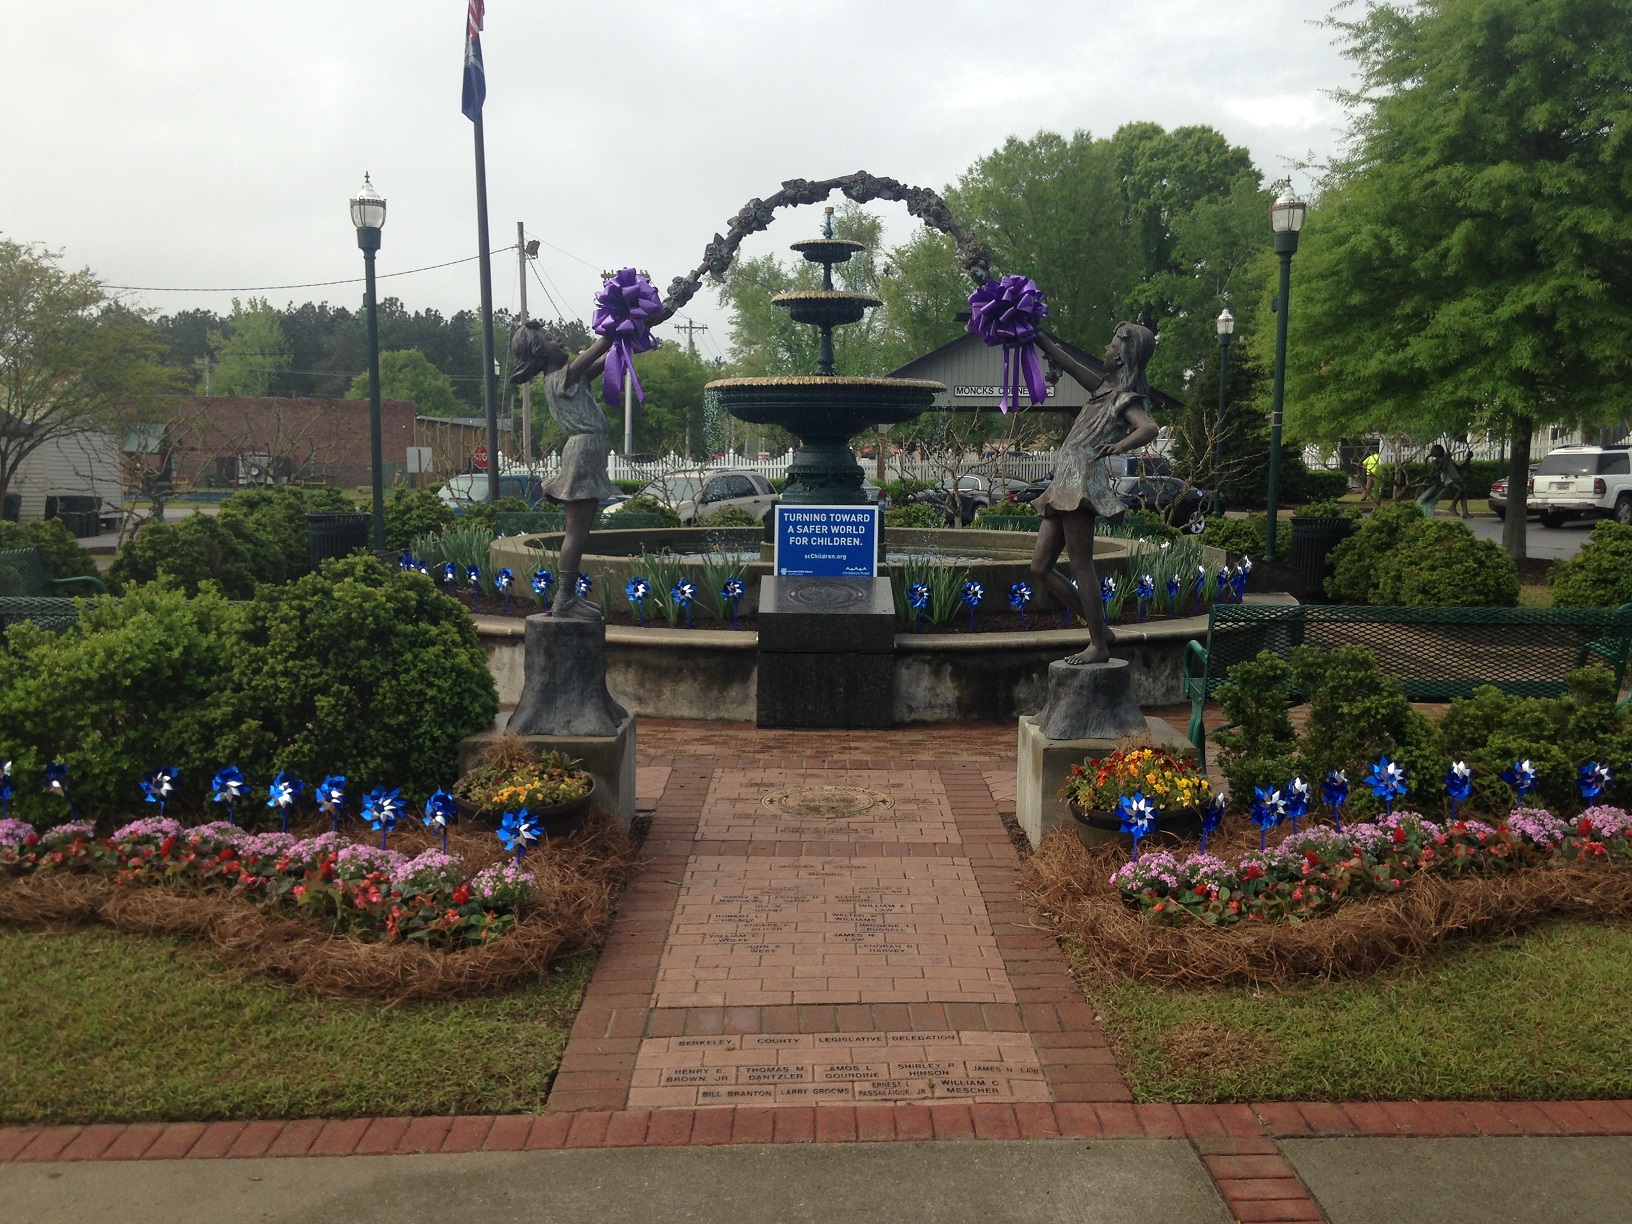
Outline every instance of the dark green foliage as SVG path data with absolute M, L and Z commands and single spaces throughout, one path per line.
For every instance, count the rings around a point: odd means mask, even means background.
M 1414 606 L 1515 606 L 1518 589 L 1516 564 L 1493 542 L 1479 540 L 1459 521 L 1426 519 L 1414 504 L 1384 506 L 1363 520 L 1352 535 L 1330 553 L 1333 573 L 1326 583 L 1327 593 L 1342 602 Z
M 658 525 L 666 527 L 677 527 L 681 525 L 678 514 L 671 508 L 663 504 L 655 498 L 637 496 L 625 500 L 621 505 L 617 515 L 612 516 L 611 523 L 615 526 L 618 517 L 624 513 L 650 515 L 657 515 L 661 521 Z M 753 525 L 758 525 L 757 518 Z
M 422 489 L 410 489 L 399 486 L 392 490 L 384 508 L 386 548 L 396 550 L 409 547 L 414 540 L 423 536 L 439 534 L 456 520 L 455 511 L 438 497 L 436 493 Z
M 46 825 L 67 819 L 65 804 L 43 793 L 39 780 L 46 763 L 59 758 L 69 765 L 70 790 L 82 815 L 135 811 L 142 800 L 137 784 L 144 772 L 161 763 L 181 768 L 181 800 L 185 806 L 201 803 L 204 784 L 222 763 L 213 746 L 212 712 L 234 657 L 241 612 L 210 591 L 189 600 L 180 591 L 152 585 L 135 587 L 119 600 L 102 597 L 91 602 L 75 626 L 57 636 L 26 624 L 11 629 L 0 657 L 0 727 L 4 727 L 4 754 L 12 759 L 17 785 L 13 812 Z
M 512 497 L 504 497 L 493 503 L 481 502 L 471 503 L 462 507 L 462 520 L 464 524 L 481 527 L 491 531 L 495 529 L 497 513 L 506 512 L 529 512 L 532 508 L 523 499 Z M 545 509 L 551 508 L 546 502 Z
M 616 479 L 612 482 L 623 494 L 632 495 L 639 493 L 649 482 L 643 479 Z
M 883 522 L 885 527 L 924 528 L 938 528 L 946 526 L 946 518 L 945 513 L 926 504 L 913 502 L 898 506 L 884 512 Z
M 1220 762 L 1237 807 L 1244 807 L 1251 799 L 1254 787 L 1284 784 L 1296 772 L 1296 744 L 1289 712 L 1292 695 L 1292 664 L 1272 652 L 1264 651 L 1254 660 L 1237 664 L 1229 672 L 1229 682 L 1217 690 L 1218 703 L 1232 726 L 1214 736 L 1221 749 Z
M 1262 556 L 1264 549 L 1267 518 L 1264 514 L 1253 514 L 1244 519 L 1239 519 L 1220 516 L 1208 519 L 1206 528 L 1201 537 L 1203 544 L 1223 550 L 1232 554 L 1255 556 Z
M 975 523 L 987 518 L 1002 518 L 1006 517 L 1033 518 L 1041 517 L 1036 509 L 1031 503 L 1005 500 L 1000 500 L 980 509 L 977 513 Z
M 1359 519 L 1363 513 L 1358 505 L 1334 500 L 1312 502 L 1299 507 L 1296 514 L 1304 517 L 1347 518 L 1354 520 Z
M 1183 534 L 1170 524 L 1158 513 L 1148 510 L 1129 510 L 1123 520 L 1123 526 L 1148 538 L 1164 540 L 1176 540 Z
M 914 494 L 934 486 L 932 482 L 903 478 L 887 481 L 881 488 L 881 494 L 886 503 L 893 507 L 907 504 Z
M 243 629 L 226 678 L 220 748 L 256 779 L 284 768 L 311 780 L 330 772 L 346 774 L 356 790 L 381 784 L 421 795 L 454 779 L 458 740 L 490 725 L 497 710 L 496 693 L 474 625 L 462 608 L 437 590 L 430 577 L 389 568 L 369 556 L 354 556 L 324 563 L 322 571 L 281 587 L 263 586 L 244 613 Z
M 235 492 L 221 503 L 220 518 L 226 522 L 237 522 L 263 535 L 275 545 L 282 559 L 283 576 L 291 578 L 309 570 L 310 545 L 306 515 L 309 511 L 306 497 L 300 488 L 287 485 L 245 489 Z M 342 509 L 353 509 L 349 504 Z
M 1606 519 L 1595 526 L 1590 536 L 1574 557 L 1556 562 L 1549 570 L 1547 580 L 1556 607 L 1617 607 L 1632 601 L 1632 528 Z
M 94 560 L 59 519 L 18 522 L 0 521 L 0 550 L 31 548 L 37 550 L 48 578 L 56 579 L 79 576 L 97 576 L 99 572 Z M 83 593 L 87 587 L 76 588 Z
M 1499 774 L 1521 759 L 1529 759 L 1538 773 L 1538 789 L 1525 802 L 1568 812 L 1579 805 L 1575 783 L 1577 767 L 1591 759 L 1608 765 L 1617 777 L 1624 774 L 1627 760 L 1632 754 L 1632 717 L 1615 706 L 1614 676 L 1604 667 L 1593 667 L 1570 673 L 1571 696 L 1549 699 L 1511 697 L 1490 686 L 1477 689 L 1473 697 L 1454 701 L 1439 723 L 1445 753 L 1467 759 L 1473 769 L 1477 799 L 1487 810 L 1500 811 L 1512 805 L 1512 792 L 1500 781 Z M 1624 803 L 1632 794 L 1632 786 L 1618 781 L 1614 795 Z
M 198 513 L 175 524 L 152 522 L 145 525 L 121 548 L 106 577 L 114 593 L 129 592 L 139 584 L 163 580 L 188 594 L 196 594 L 204 582 L 213 582 L 231 599 L 249 599 L 258 583 L 280 583 L 287 575 L 286 560 L 278 542 L 259 529 L 249 517 Z
M 709 515 L 703 524 L 710 528 L 743 527 L 761 527 L 761 520 L 744 508 L 737 506 L 725 506 Z

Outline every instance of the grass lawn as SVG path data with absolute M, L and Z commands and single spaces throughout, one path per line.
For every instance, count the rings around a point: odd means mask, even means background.
M 595 957 L 575 957 L 549 980 L 499 997 L 449 1002 L 393 1004 L 313 998 L 266 981 L 225 971 L 196 943 L 87 929 L 61 933 L 0 931 L 0 1033 L 5 1034 L 6 1056 L 0 1063 L 0 1122 L 90 1123 L 100 1121 L 195 1120 L 541 1111 Z
M 1282 989 L 1182 990 L 1137 984 L 1089 988 L 1138 1101 L 1153 1102 L 1357 1099 L 1551 1099 L 1632 1097 L 1632 1045 L 1625 1038 L 1625 1019 L 1632 1006 L 1632 929 L 1594 924 L 1561 924 L 1503 941 L 1465 946 L 1441 957 L 1368 980 L 1308 983 Z

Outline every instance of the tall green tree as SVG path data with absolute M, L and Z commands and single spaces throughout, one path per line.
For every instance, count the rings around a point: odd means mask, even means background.
M 268 395 L 277 373 L 290 367 L 291 356 L 280 313 L 264 298 L 252 298 L 246 304 L 234 297 L 232 313 L 224 330 L 210 333 L 210 345 L 216 365 L 211 377 L 210 388 L 215 395 L 258 397 Z
M 464 415 L 466 407 L 458 398 L 451 380 L 433 365 L 425 355 L 416 349 L 384 351 L 380 356 L 381 398 L 412 401 L 418 415 L 449 417 Z M 365 372 L 356 376 L 349 385 L 347 395 L 354 399 L 367 399 L 369 395 L 369 378 Z
M 1309 217 L 1295 265 L 1288 364 L 1288 424 L 1313 439 L 1377 430 L 1425 435 L 1487 429 L 1510 438 L 1510 505 L 1503 542 L 1512 557 L 1524 556 L 1526 480 L 1531 434 L 1541 425 L 1607 424 L 1632 413 L 1632 126 L 1632 0 L 1425 0 L 1412 4 L 1374 4 L 1357 20 L 1332 22 L 1363 82 L 1346 100 L 1352 119 L 1350 153 L 1332 170 Z
M 0 505 L 24 461 L 41 447 L 93 433 L 112 434 L 122 444 L 131 427 L 156 420 L 162 397 L 177 390 L 177 372 L 161 365 L 162 342 L 143 316 L 111 300 L 90 270 L 65 271 L 56 252 L 0 238 Z

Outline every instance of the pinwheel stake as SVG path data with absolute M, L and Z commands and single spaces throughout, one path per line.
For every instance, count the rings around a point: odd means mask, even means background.
M 1139 855 L 1139 841 L 1155 827 L 1159 810 L 1137 790 L 1133 796 L 1120 796 L 1118 803 L 1118 812 L 1120 819 L 1119 832 L 1131 834 L 1133 840 L 1132 859 L 1137 863 Z
M 931 591 L 928 585 L 921 583 L 914 583 L 908 588 L 907 599 L 908 605 L 916 612 L 915 630 L 919 633 L 923 632 L 923 615 L 930 602 Z
M 1501 774 L 1501 779 L 1515 791 L 1515 811 L 1522 809 L 1524 797 L 1535 789 L 1537 776 L 1530 760 L 1526 759 L 1517 762 Z
M 1203 808 L 1201 821 L 1200 852 L 1205 855 L 1208 837 L 1220 827 L 1227 807 L 1227 796 L 1222 791 L 1214 794 Z
M 539 569 L 532 575 L 531 584 L 534 595 L 543 606 L 548 606 L 550 591 L 555 581 L 552 573 L 546 569 Z
M 1285 795 L 1286 805 L 1286 814 L 1291 824 L 1294 837 L 1298 832 L 1298 822 L 1307 815 L 1311 794 L 1310 786 L 1299 776 L 1295 776 L 1288 784 Z
M 480 568 L 474 565 L 467 568 L 466 576 L 471 588 L 473 601 L 472 606 L 473 613 L 479 612 L 480 586 Z
M 1025 632 L 1025 609 L 1033 601 L 1033 591 L 1029 584 L 1021 581 L 1012 585 L 1010 591 L 1010 605 L 1018 611 L 1020 615 L 1021 631 Z
M 1013 274 L 989 281 L 968 295 L 971 314 L 967 330 L 981 337 L 987 346 L 1003 345 L 1004 363 L 999 405 L 1003 413 L 1021 409 L 1020 397 L 1022 380 L 1032 405 L 1043 404 L 1048 396 L 1042 365 L 1035 347 L 1038 325 L 1048 314 L 1048 308 L 1037 286 L 1030 278 Z
M 378 786 L 365 796 L 362 805 L 362 816 L 374 831 L 381 831 L 381 849 L 386 849 L 389 832 L 393 830 L 404 807 L 400 797 L 400 788 L 387 792 L 382 786 Z
M 1265 852 L 1267 833 L 1269 829 L 1278 825 L 1285 819 L 1287 810 L 1286 800 L 1278 788 L 1255 788 L 1251 809 L 1251 818 L 1260 830 L 1260 852 Z
M 425 804 L 424 824 L 428 827 L 440 829 L 442 853 L 447 854 L 449 825 L 458 820 L 458 808 L 452 797 L 446 791 L 439 789 L 430 795 Z
M 1194 608 L 1195 614 L 1199 615 L 1203 601 L 1206 578 L 1206 572 L 1204 566 L 1198 564 L 1196 578 L 1194 584 Z
M 971 580 L 965 583 L 961 597 L 964 604 L 969 608 L 970 622 L 970 631 L 975 632 L 975 613 L 984 595 L 983 585 Z
M 1583 801 L 1589 801 L 1598 797 L 1611 783 L 1611 772 L 1608 767 L 1590 760 L 1579 768 L 1577 783 Z
M 420 567 L 409 549 L 403 549 L 399 554 L 398 562 L 400 571 L 408 572 Z
M 1154 597 L 1155 590 L 1152 576 L 1147 573 L 1141 577 L 1135 589 L 1135 594 L 1138 607 L 1138 618 L 1141 623 L 1145 621 L 1147 605 Z
M 1408 787 L 1404 769 L 1385 756 L 1372 765 L 1365 781 L 1372 794 L 1384 802 L 1386 815 L 1391 817 L 1394 801 L 1407 793 Z
M 733 631 L 737 628 L 738 605 L 745 596 L 745 585 L 741 579 L 731 578 L 724 583 L 720 593 L 722 599 L 730 606 Z
M 512 568 L 507 566 L 501 568 L 494 577 L 494 586 L 504 597 L 504 616 L 510 616 L 510 594 L 514 578 Z
M 688 579 L 682 579 L 675 584 L 670 593 L 671 599 L 684 610 L 686 618 L 686 626 L 689 630 L 692 626 L 692 604 L 695 598 L 697 587 Z
M 1331 810 L 1336 831 L 1342 833 L 1341 808 L 1348 801 L 1349 787 L 1346 771 L 1338 770 L 1330 773 L 1322 786 L 1322 798 Z
M 12 761 L 8 759 L 0 765 L 0 818 L 9 818 L 9 805 L 14 793 L 14 788 L 12 770 Z
M 337 831 L 339 819 L 345 803 L 345 788 L 348 782 L 344 775 L 326 776 L 319 785 L 316 794 L 318 811 L 331 816 L 331 832 Z
M 447 587 L 449 596 L 457 599 L 457 570 L 454 562 L 445 562 L 442 571 L 442 581 Z
M 645 578 L 633 577 L 626 584 L 625 595 L 632 607 L 636 608 L 640 625 L 644 628 L 644 602 L 650 591 L 650 585 Z
M 1458 760 L 1451 763 L 1443 779 L 1445 790 L 1451 805 L 1451 812 L 1453 823 L 1459 818 L 1459 810 L 1460 804 L 1467 801 L 1472 792 L 1471 769 L 1464 760 Z
M 212 780 L 212 788 L 211 801 L 218 803 L 226 803 L 229 825 L 235 825 L 235 804 L 237 799 L 249 794 L 249 788 L 240 770 L 235 766 L 227 766 L 218 772 Z
M 278 772 L 269 789 L 268 808 L 277 808 L 281 817 L 280 832 L 287 832 L 290 814 L 300 793 L 306 788 L 304 783 L 284 772 Z
M 1117 590 L 1117 586 L 1114 578 L 1108 575 L 1101 579 L 1101 591 L 1102 609 L 1105 620 L 1109 621 L 1109 605 Z
M 574 582 L 574 592 L 580 598 L 588 598 L 593 588 L 593 579 L 586 573 L 580 572 Z
M 160 817 L 164 816 L 166 802 L 173 793 L 179 772 L 175 766 L 158 766 L 151 770 L 141 781 L 140 787 L 145 797 L 145 802 L 158 804 Z
M 517 811 L 504 811 L 497 833 L 506 850 L 514 850 L 518 867 L 526 849 L 537 842 L 542 835 L 542 829 L 524 806 Z
M 67 804 L 70 820 L 77 816 L 68 785 L 68 773 L 66 763 L 59 761 L 48 763 L 45 770 L 45 788 L 47 792 L 62 797 Z

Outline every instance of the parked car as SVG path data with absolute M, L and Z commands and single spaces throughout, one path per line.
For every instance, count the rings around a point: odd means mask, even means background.
M 1632 525 L 1632 458 L 1626 445 L 1609 447 L 1580 445 L 1560 447 L 1540 460 L 1529 482 L 1530 497 L 1543 527 L 1555 528 L 1572 519 L 1612 517 L 1623 524 Z
M 1204 529 L 1208 512 L 1214 501 L 1214 493 L 1172 476 L 1127 476 L 1114 481 L 1117 496 L 1127 508 L 1154 511 L 1171 525 L 1198 534 Z
M 768 480 L 757 473 L 745 471 L 714 471 L 691 470 L 664 475 L 647 483 L 636 496 L 651 499 L 663 506 L 674 510 L 683 525 L 692 526 L 707 522 L 710 517 L 726 506 L 737 506 L 762 519 L 778 499 Z M 615 507 L 606 512 L 609 517 L 615 516 L 619 509 Z
M 443 503 L 458 509 L 488 501 L 489 481 L 485 471 L 454 476 L 444 483 L 438 494 Z M 543 481 L 539 476 L 521 473 L 500 475 L 500 498 L 518 498 L 526 502 L 530 508 L 537 509 L 545 500 L 543 493 Z
M 1112 478 L 1149 477 L 1168 477 L 1172 475 L 1171 463 L 1165 456 L 1146 453 L 1112 456 L 1108 458 Z M 1010 500 L 1033 502 L 1050 487 L 1055 473 L 1049 472 L 1045 477 L 1023 484 L 1016 482 L 1018 487 L 1012 490 Z
M 1488 505 L 1498 520 L 1505 520 L 1508 500 L 1508 478 L 1504 475 L 1493 482 L 1488 497 Z M 1527 500 L 1527 517 L 1534 517 L 1538 512 L 1533 500 Z M 1530 477 L 1533 478 L 1538 466 L 1533 464 L 1529 468 Z
M 949 485 L 945 479 L 928 489 L 921 490 L 911 496 L 911 500 L 928 506 L 944 514 L 948 520 L 966 526 L 972 523 L 979 510 L 991 504 L 993 497 L 993 482 L 987 477 L 975 475 L 964 475 L 956 478 L 955 485 Z M 1005 494 L 1005 490 L 997 495 L 1000 501 Z

